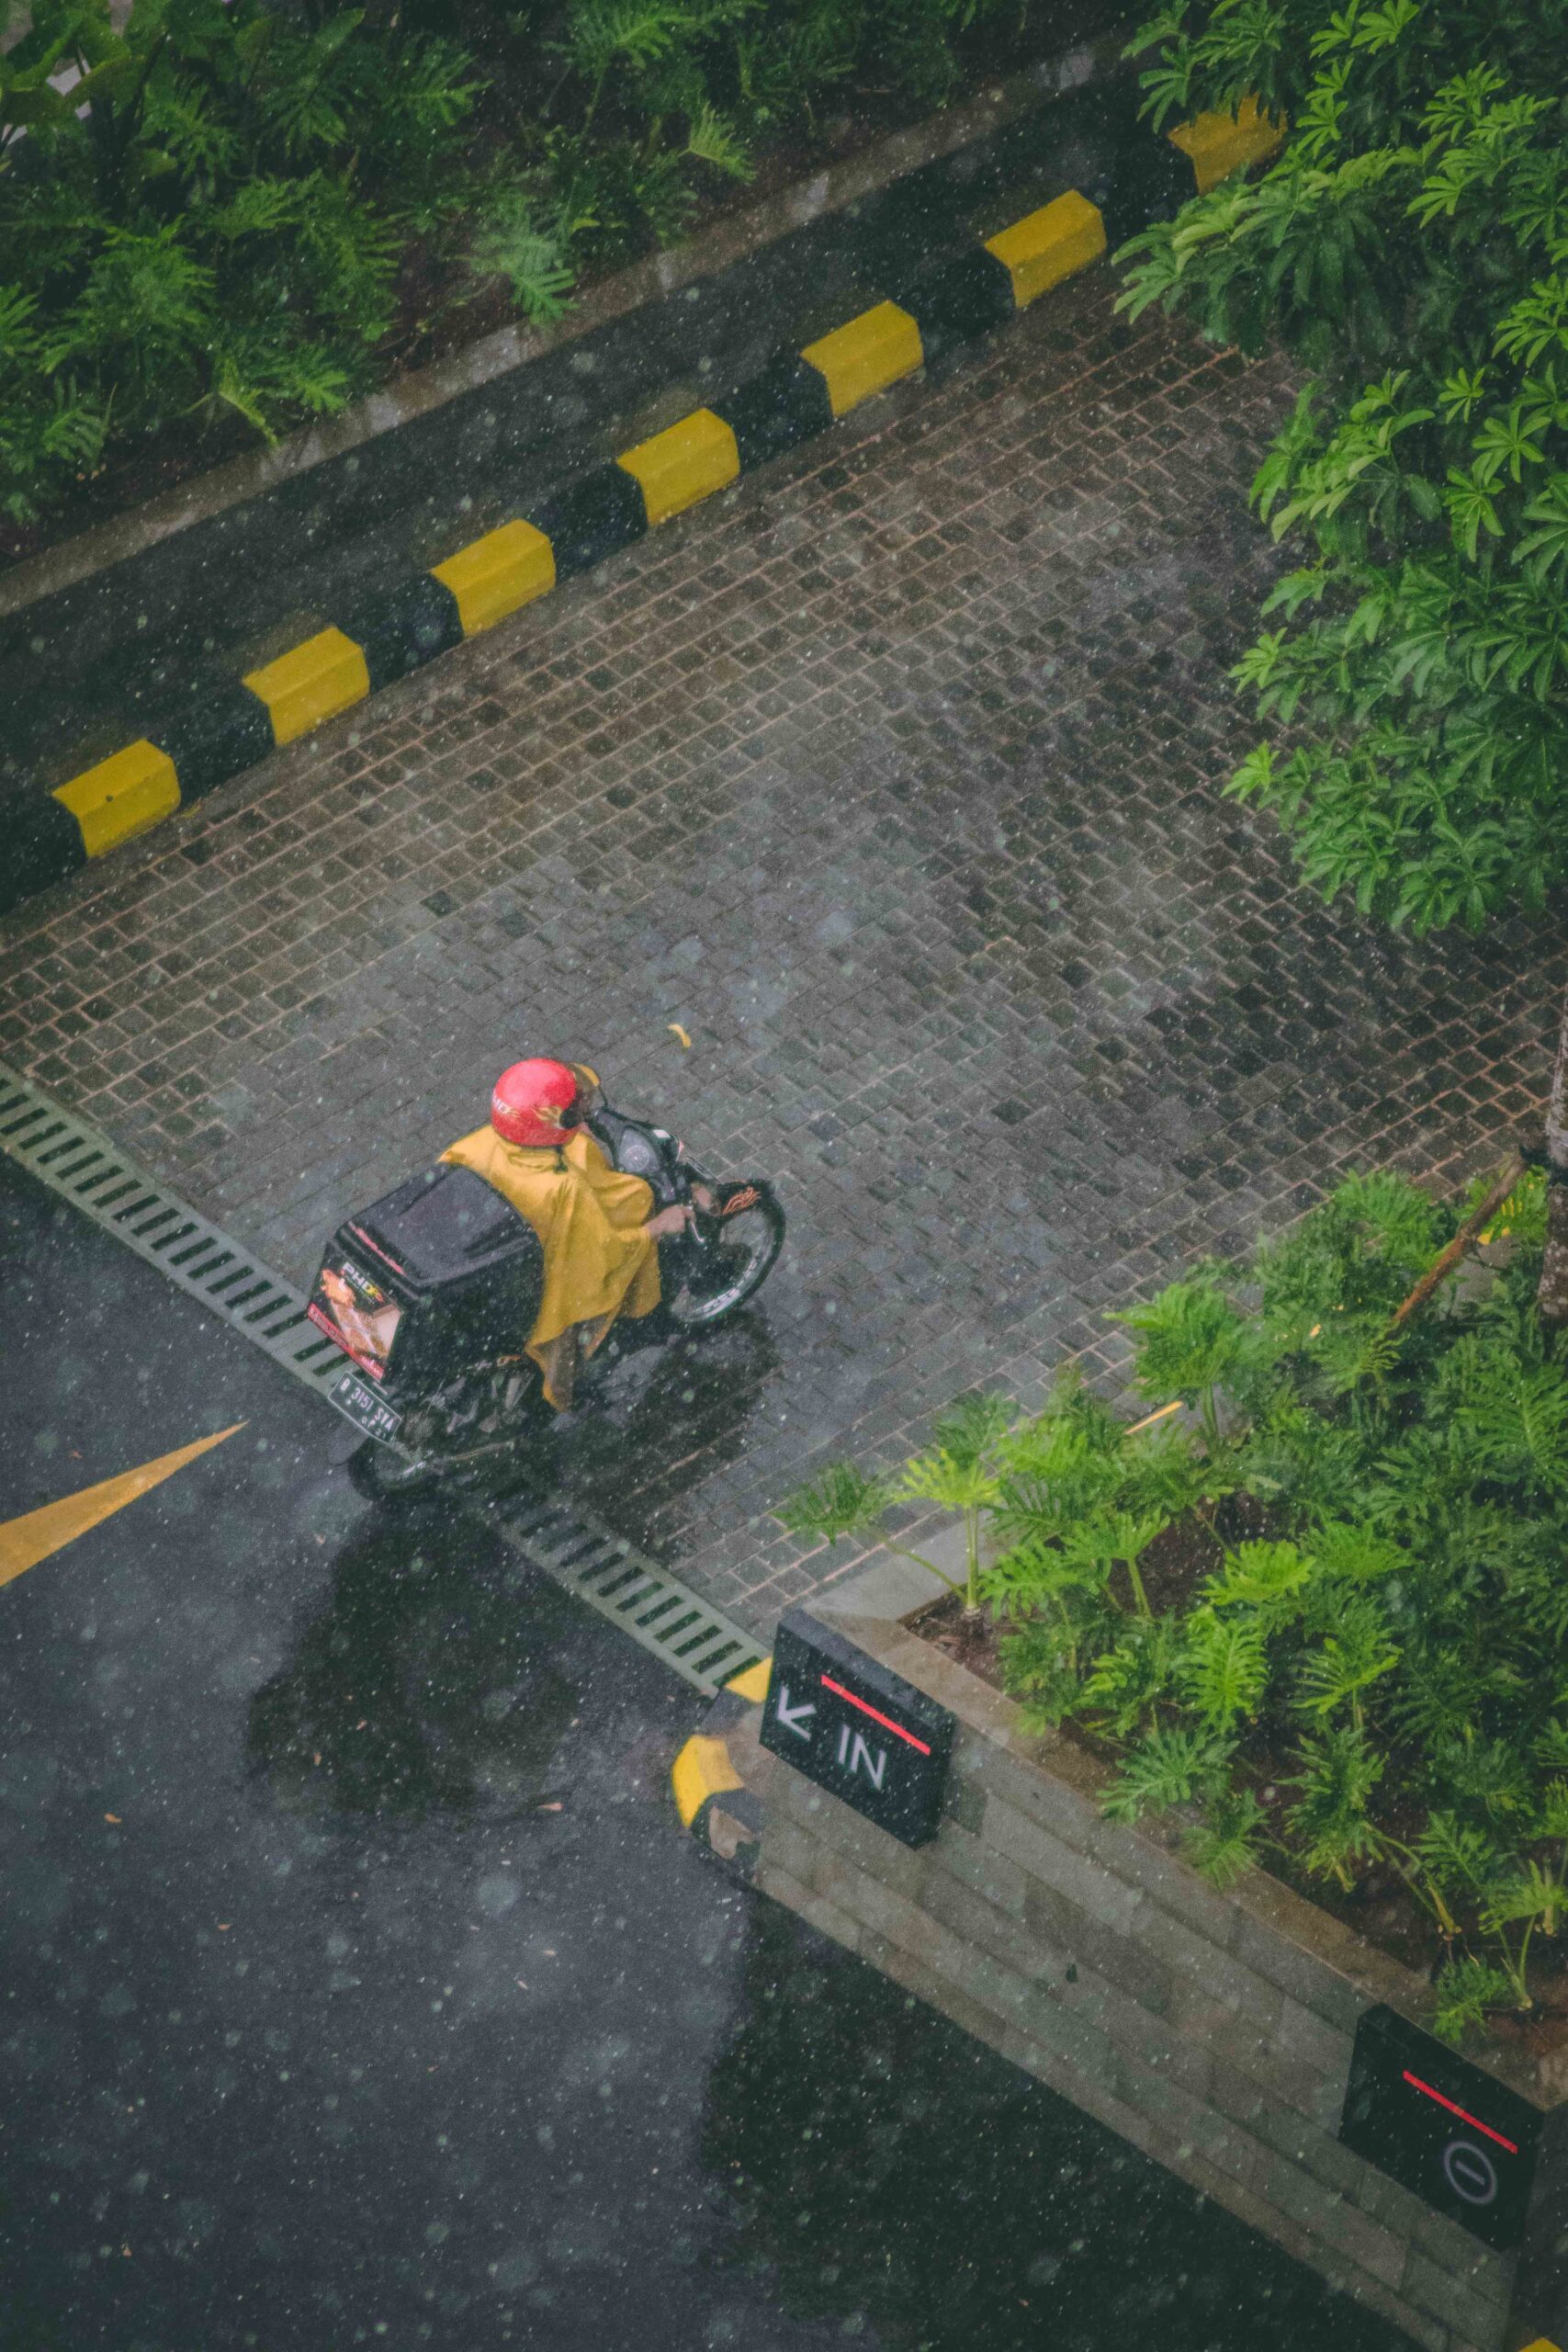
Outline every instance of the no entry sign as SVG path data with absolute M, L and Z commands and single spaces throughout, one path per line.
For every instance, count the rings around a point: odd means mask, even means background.
M 1359 2024 L 1340 2131 L 1342 2142 L 1495 2248 L 1512 2247 L 1523 2234 L 1534 2174 L 1540 2112 L 1501 2083 L 1384 2006 L 1365 2012 Z
M 801 1610 L 793 1610 L 780 1622 L 761 1736 L 762 1746 L 908 1845 L 919 1846 L 936 1835 L 955 1721 L 946 1710 Z

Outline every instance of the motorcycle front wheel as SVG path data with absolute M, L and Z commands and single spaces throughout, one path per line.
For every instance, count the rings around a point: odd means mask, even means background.
M 776 1201 L 763 1193 L 751 1205 L 717 1224 L 714 1240 L 705 1248 L 686 1241 L 682 1246 L 664 1303 L 671 1319 L 683 1329 L 709 1328 L 738 1311 L 754 1295 L 772 1271 L 783 1247 L 785 1216 Z

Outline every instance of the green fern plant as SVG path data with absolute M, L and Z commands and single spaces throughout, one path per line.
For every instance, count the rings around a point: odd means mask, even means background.
M 1256 1717 L 1267 1689 L 1269 1668 L 1265 1632 L 1259 1619 L 1235 1611 L 1222 1613 L 1199 1610 L 1186 1618 L 1184 1645 L 1175 1671 L 1186 1702 L 1204 1726 L 1221 1735 L 1232 1735 L 1241 1720 Z
M 1346 1894 L 1353 1890 L 1356 1871 L 1385 1851 L 1385 1835 L 1371 1816 L 1370 1803 L 1384 1770 L 1383 1759 L 1371 1747 L 1359 1725 L 1339 1725 L 1304 1739 L 1298 1749 L 1299 1770 L 1286 1783 L 1299 1792 L 1289 1815 L 1292 1842 L 1313 1875 L 1332 1879 Z
M 998 1493 L 996 1455 L 1017 1409 L 1008 1398 L 991 1392 L 964 1399 L 933 1424 L 934 1446 L 886 1477 L 868 1477 L 848 1464 L 833 1464 L 774 1509 L 773 1516 L 793 1534 L 830 1543 L 845 1536 L 876 1534 L 886 1548 L 919 1563 L 953 1592 L 962 1595 L 968 1611 L 979 1611 L 983 1516 Z M 884 1523 L 890 1510 L 908 1503 L 926 1503 L 960 1518 L 965 1544 L 965 1572 L 962 1580 L 953 1578 L 923 1554 L 915 1552 L 887 1533 Z
M 468 264 L 477 277 L 504 278 L 515 302 L 534 323 L 547 323 L 564 315 L 577 277 L 570 257 L 570 242 L 558 220 L 541 220 L 536 198 L 525 188 L 512 187 L 502 189 L 491 201 L 477 224 Z
M 1152 1727 L 1125 1756 L 1115 1779 L 1101 1794 L 1100 1806 L 1107 1818 L 1131 1824 L 1150 1810 L 1168 1810 L 1218 1792 L 1234 1751 L 1231 1744 L 1210 1730 L 1176 1724 Z
M 1494 2012 L 1515 2006 L 1516 1986 L 1510 1973 L 1495 1963 L 1463 1954 L 1444 1966 L 1436 1982 L 1433 2030 L 1440 2038 L 1457 2046 L 1480 2029 Z
M 1344 1599 L 1336 1613 L 1336 1629 L 1303 1656 L 1297 1673 L 1297 1706 L 1310 1719 L 1324 1723 L 1342 1708 L 1348 1709 L 1352 1728 L 1359 1733 L 1364 1728 L 1366 1693 L 1395 1669 L 1401 1654 L 1390 1638 L 1382 1610 L 1367 1596 Z
M 1210 1274 L 1170 1284 L 1149 1305 L 1110 1317 L 1136 1332 L 1139 1340 L 1136 1377 L 1141 1395 L 1179 1397 L 1198 1410 L 1208 1453 L 1216 1461 L 1223 1451 L 1217 1407 L 1220 1389 L 1239 1361 L 1246 1340 L 1246 1324 Z
M 1173 1620 L 1135 1617 L 1120 1628 L 1114 1645 L 1096 1657 L 1082 1686 L 1083 1713 L 1099 1716 L 1101 1726 L 1117 1738 L 1126 1739 L 1170 1691 L 1176 1672 L 1179 1646 Z
M 1226 1891 L 1259 1864 L 1260 1849 L 1268 1838 L 1268 1815 L 1251 1790 L 1225 1789 L 1207 1799 L 1201 1820 L 1183 1832 L 1180 1849 L 1192 1867 L 1221 1891 Z

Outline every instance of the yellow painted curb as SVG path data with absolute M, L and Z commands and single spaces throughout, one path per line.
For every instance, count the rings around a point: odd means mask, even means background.
M 547 535 L 525 521 L 515 519 L 487 534 L 433 568 L 433 574 L 450 590 L 457 604 L 460 621 L 467 637 L 487 628 L 556 585 L 554 549 Z
M 170 756 L 147 740 L 141 740 L 58 787 L 52 795 L 77 820 L 87 858 L 96 857 L 160 821 L 181 806 L 176 772 Z
M 762 1704 L 766 1698 L 771 1673 L 772 1658 L 763 1658 L 725 1685 L 724 1689 L 750 1703 Z
M 687 1741 L 676 1758 L 671 1772 L 671 1789 L 682 1823 L 689 1830 L 703 1804 L 711 1797 L 745 1785 L 732 1767 L 726 1744 L 722 1739 L 697 1734 Z
M 884 301 L 802 349 L 801 356 L 822 375 L 828 387 L 832 413 L 836 418 L 892 382 L 921 368 L 924 351 L 916 320 L 892 301 Z
M 640 483 L 649 526 L 665 521 L 739 478 L 739 454 L 733 429 L 712 410 L 699 409 L 671 427 L 616 457 L 616 463 Z
M 245 674 L 243 683 L 269 707 L 276 743 L 282 746 L 369 695 L 369 679 L 363 650 L 340 629 L 330 628 L 259 669 Z
M 1009 269 L 1016 304 L 1021 308 L 1104 254 L 1108 241 L 1100 209 L 1077 191 L 1070 191 L 1016 222 L 986 242 L 986 249 Z
M 1277 153 L 1285 139 L 1285 122 L 1260 114 L 1255 97 L 1243 98 L 1235 115 L 1204 113 L 1169 131 L 1170 141 L 1192 161 L 1198 193 L 1205 193 L 1245 164 L 1264 161 Z

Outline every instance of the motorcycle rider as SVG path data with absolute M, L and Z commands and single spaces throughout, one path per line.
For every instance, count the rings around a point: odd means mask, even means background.
M 691 1212 L 680 1204 L 656 1210 L 653 1189 L 645 1180 L 613 1169 L 583 1121 L 598 1087 L 592 1071 L 549 1057 L 532 1057 L 510 1066 L 494 1083 L 489 1125 L 457 1141 L 441 1158 L 467 1168 L 493 1186 L 533 1226 L 544 1250 L 544 1284 L 538 1315 L 525 1344 L 542 1376 L 544 1397 L 558 1411 L 570 1410 L 578 1369 L 597 1350 L 619 1315 L 640 1319 L 659 1306 L 660 1295 L 658 1241 L 682 1229 Z

